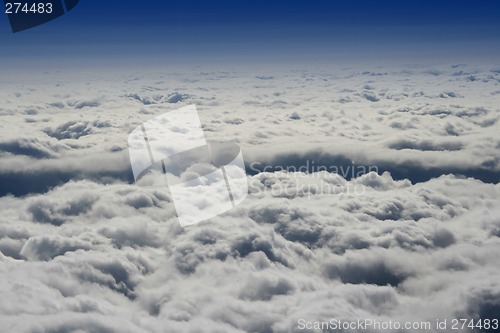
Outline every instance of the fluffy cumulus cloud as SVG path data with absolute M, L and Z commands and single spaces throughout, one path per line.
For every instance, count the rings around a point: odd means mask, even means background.
M 335 332 L 336 328 L 314 326 L 333 319 L 347 321 L 366 319 L 382 322 L 419 323 L 455 318 L 500 319 L 500 262 L 500 172 L 498 131 L 500 74 L 494 67 L 457 65 L 451 66 L 365 69 L 324 68 L 320 70 L 260 69 L 202 72 L 192 68 L 174 76 L 167 69 L 160 72 L 34 75 L 30 88 L 21 82 L 1 83 L 0 196 L 0 332 Z M 249 194 L 242 204 L 224 214 L 203 223 L 181 228 L 167 188 L 134 185 L 127 152 L 127 134 L 144 120 L 188 104 L 197 104 L 207 139 L 238 142 L 247 162 Z

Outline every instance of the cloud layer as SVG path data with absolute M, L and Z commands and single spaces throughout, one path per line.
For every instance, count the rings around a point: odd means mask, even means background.
M 203 72 L 195 68 L 180 74 L 136 73 L 74 74 L 72 78 L 58 74 L 34 77 L 31 86 L 14 82 L 1 84 L 0 191 L 0 304 L 1 332 L 300 332 L 298 321 L 351 320 L 369 318 L 404 322 L 459 318 L 492 318 L 500 311 L 500 263 L 500 210 L 498 108 L 500 73 L 492 67 L 458 65 L 452 66 L 363 69 L 341 68 L 266 71 L 218 70 Z M 238 142 L 249 166 L 249 197 L 228 213 L 201 224 L 180 228 L 172 201 L 166 188 L 133 185 L 127 150 L 127 134 L 140 123 L 162 113 L 192 103 L 197 103 L 207 139 Z M 358 174 L 322 171 L 318 166 L 344 168 L 376 166 L 379 174 L 371 170 Z M 286 166 L 297 166 L 296 173 L 276 170 Z

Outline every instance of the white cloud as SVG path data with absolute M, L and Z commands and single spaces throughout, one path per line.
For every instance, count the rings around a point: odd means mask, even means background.
M 495 95 L 498 82 L 490 67 L 465 66 L 459 76 L 456 68 L 443 66 L 402 71 L 398 68 L 291 70 L 219 72 L 201 73 L 195 69 L 178 76 L 154 72 L 139 75 L 120 73 L 121 83 L 102 74 L 75 74 L 72 80 L 54 90 L 60 78 L 33 78 L 36 92 L 14 83 L 2 84 L 0 186 L 0 295 L 1 331 L 50 332 L 300 332 L 296 321 L 365 318 L 399 321 L 449 319 L 455 317 L 490 316 L 498 312 L 500 288 L 496 278 L 500 273 L 497 254 L 500 249 L 500 199 L 498 151 L 500 142 L 495 125 L 500 112 Z M 223 215 L 202 224 L 180 228 L 169 192 L 165 188 L 133 185 L 126 147 L 128 133 L 141 122 L 190 102 L 198 104 L 207 139 L 239 142 L 247 163 L 260 162 L 248 178 L 250 194 L 242 204 Z M 353 167 L 377 166 L 379 174 L 368 169 L 352 178 Z M 320 169 L 335 167 L 336 175 Z M 297 168 L 288 172 L 277 169 L 292 166 Z M 153 181 L 146 176 L 143 185 Z

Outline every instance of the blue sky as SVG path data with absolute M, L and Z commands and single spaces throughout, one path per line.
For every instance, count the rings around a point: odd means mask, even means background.
M 476 57 L 488 55 L 492 57 L 500 55 L 500 2 L 494 0 L 477 2 L 469 1 L 415 1 L 411 2 L 389 1 L 196 1 L 120 1 L 119 5 L 114 1 L 82 0 L 74 10 L 62 17 L 45 25 L 12 35 L 5 15 L 1 15 L 0 30 L 1 57 L 9 59 L 29 58 L 33 55 L 61 58 L 90 58 L 113 59 L 119 56 L 125 58 L 172 57 L 187 58 L 224 56 L 228 57 L 277 55 L 281 57 L 301 57 L 342 56 L 346 58 L 360 58 L 373 56 L 392 57 L 402 57 L 412 55 L 430 57 L 445 57 L 450 54 Z

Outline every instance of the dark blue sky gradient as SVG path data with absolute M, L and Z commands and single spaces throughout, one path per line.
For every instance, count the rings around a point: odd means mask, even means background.
M 275 1 L 248 1 L 244 0 L 222 1 L 114 1 L 82 0 L 72 12 L 45 25 L 12 35 L 5 13 L 0 17 L 0 58 L 14 60 L 25 59 L 33 56 L 53 58 L 107 59 L 126 58 L 136 59 L 160 57 L 196 58 L 203 57 L 222 58 L 287 56 L 308 59 L 342 55 L 346 58 L 423 56 L 432 58 L 459 55 L 474 57 L 489 56 L 493 58 L 500 55 L 500 1 L 493 0 L 475 1 Z

